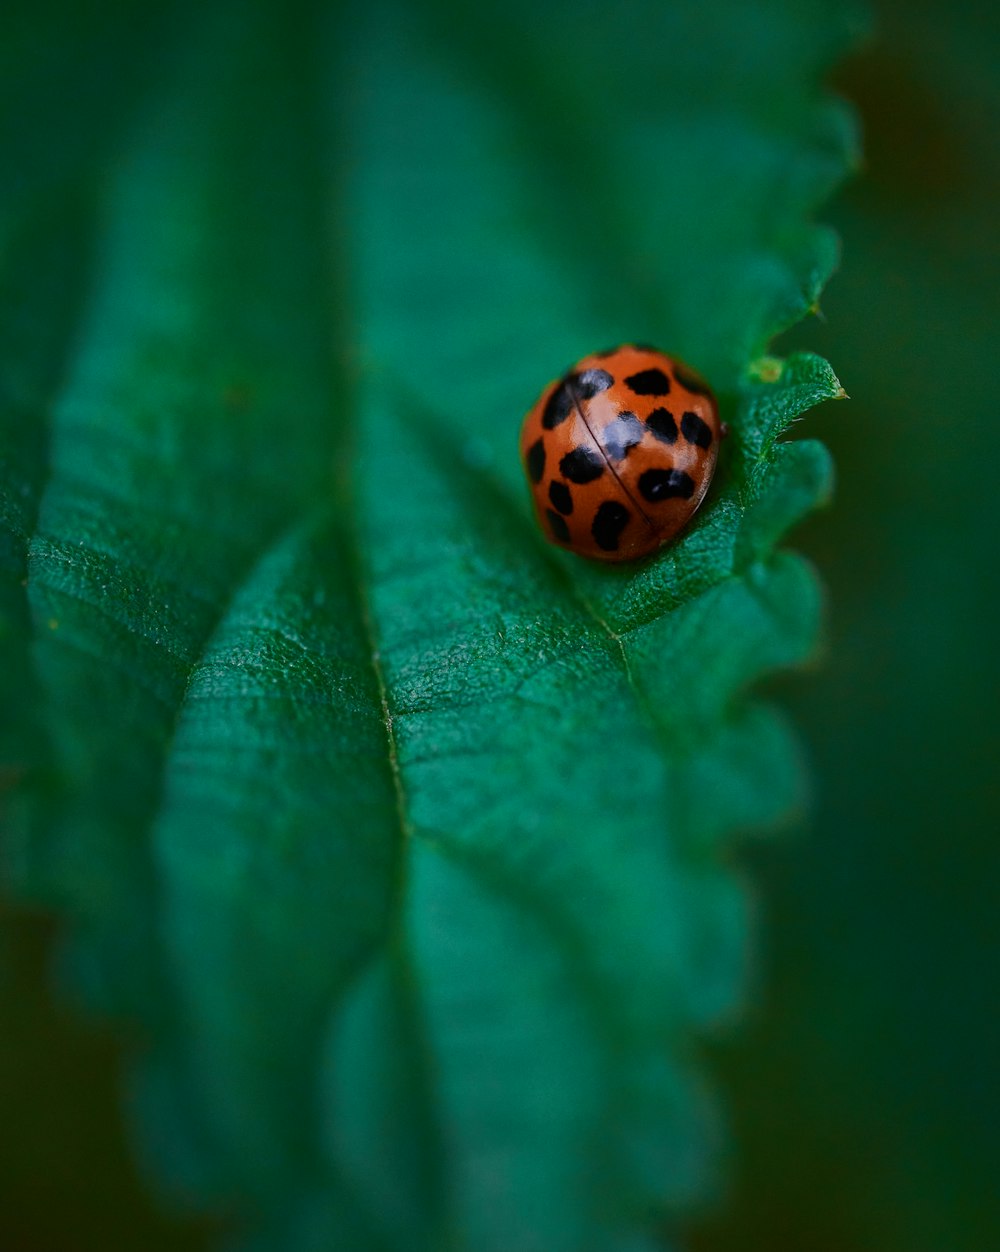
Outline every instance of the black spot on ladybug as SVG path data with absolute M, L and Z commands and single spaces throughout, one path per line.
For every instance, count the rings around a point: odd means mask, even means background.
M 602 503 L 597 510 L 592 526 L 592 534 L 598 546 L 605 551 L 614 551 L 618 549 L 621 534 L 631 517 L 629 510 L 617 500 L 610 500 Z
M 596 480 L 604 471 L 605 463 L 599 452 L 587 446 L 579 446 L 563 456 L 559 464 L 559 470 L 563 477 L 574 483 L 583 484 Z
M 689 392 L 700 395 L 711 396 L 711 390 L 701 377 L 685 366 L 675 363 L 673 370 L 676 381 Z
M 657 503 L 673 498 L 690 499 L 694 492 L 695 486 L 693 479 L 685 472 L 677 470 L 650 469 L 646 471 L 640 476 L 638 486 L 641 494 L 648 502 Z
M 565 376 L 553 392 L 546 404 L 542 417 L 542 426 L 547 429 L 552 429 L 561 424 L 581 401 L 589 399 L 612 386 L 614 382 L 613 376 L 605 370 L 598 368 L 591 368 L 578 373 L 571 373 Z
M 666 408 L 658 407 L 651 412 L 646 420 L 646 425 L 656 438 L 665 443 L 672 444 L 676 442 L 678 435 L 677 425 L 673 416 Z
M 569 530 L 564 518 L 559 514 L 550 509 L 546 510 L 546 517 L 549 523 L 553 536 L 558 540 L 564 543 L 568 543 L 570 539 Z
M 705 449 L 710 448 L 712 441 L 712 432 L 708 425 L 695 413 L 688 411 L 683 414 L 681 421 L 681 432 L 687 442 Z
M 601 442 L 608 456 L 615 460 L 620 460 L 625 457 L 630 449 L 641 442 L 644 431 L 643 425 L 634 412 L 622 411 L 617 419 L 606 426 L 601 435 Z
M 557 481 L 551 481 L 549 488 L 549 497 L 552 504 L 561 514 L 568 515 L 573 512 L 573 499 L 570 491 L 564 483 Z
M 640 395 L 656 396 L 669 394 L 671 386 L 668 376 L 661 370 L 657 368 L 648 368 L 626 378 L 625 382 L 635 394 Z
M 540 482 L 544 472 L 546 457 L 543 439 L 539 438 L 529 449 L 526 455 L 526 464 L 531 481 L 536 484 Z
M 547 401 L 542 417 L 542 426 L 547 429 L 552 429 L 559 425 L 567 418 L 574 407 L 575 402 L 571 384 L 572 375 L 560 382 Z
M 579 399 L 589 399 L 611 387 L 614 382 L 613 376 L 605 370 L 598 368 L 590 368 L 575 376 L 572 383 L 574 389 Z

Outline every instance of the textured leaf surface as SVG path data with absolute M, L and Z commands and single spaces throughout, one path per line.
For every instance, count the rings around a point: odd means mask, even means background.
M 797 806 L 803 786 L 796 748 L 780 715 L 746 694 L 763 673 L 806 660 L 815 646 L 821 604 L 812 570 L 774 545 L 829 492 L 829 459 L 820 444 L 779 442 L 792 419 L 841 389 L 816 357 L 763 358 L 769 338 L 810 310 L 835 261 L 835 241 L 809 215 L 851 159 L 851 125 L 816 85 L 845 32 L 827 9 L 775 4 L 753 15 L 633 3 L 608 52 L 607 15 L 514 4 L 474 19 L 458 8 L 383 4 L 343 13 L 260 4 L 171 10 L 169 23 L 115 27 L 127 48 L 160 52 L 122 102 L 100 97 L 42 172 L 28 171 L 4 214 L 4 678 L 15 717 L 4 733 L 17 778 L 8 862 L 17 887 L 72 919 L 69 979 L 88 1003 L 143 1025 L 133 1105 L 150 1173 L 180 1202 L 239 1213 L 254 1247 L 635 1249 L 710 1188 L 719 1130 L 691 1056 L 691 1035 L 736 1010 L 746 986 L 748 904 L 742 884 L 722 864 L 722 840 L 773 823 Z M 661 342 L 711 377 L 733 430 L 709 501 L 684 539 L 651 564 L 597 570 L 547 547 L 532 525 L 515 449 L 520 416 L 544 383 L 582 352 L 627 339 Z

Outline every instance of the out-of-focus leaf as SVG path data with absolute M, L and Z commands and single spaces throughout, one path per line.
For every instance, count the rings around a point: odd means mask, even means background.
M 841 389 L 818 357 L 764 358 L 769 337 L 810 310 L 836 258 L 833 238 L 810 214 L 851 160 L 850 120 L 817 86 L 846 32 L 830 10 L 773 3 L 753 16 L 635 2 L 620 23 L 558 5 L 487 12 L 378 3 L 363 14 L 257 3 L 174 11 L 172 42 L 104 157 L 63 169 L 74 198 L 40 220 L 16 197 L 8 214 L 4 599 L 21 821 L 8 861 L 20 892 L 55 904 L 73 925 L 66 974 L 87 1003 L 142 1024 L 132 1103 L 149 1170 L 179 1202 L 234 1212 L 254 1244 L 277 1248 L 633 1249 L 654 1244 L 666 1221 L 710 1192 L 719 1130 L 690 1053 L 692 1034 L 739 1008 L 749 952 L 745 890 L 722 863 L 722 842 L 788 815 L 804 786 L 793 740 L 778 713 L 747 696 L 761 674 L 806 660 L 818 634 L 819 594 L 810 567 L 775 544 L 829 492 L 829 461 L 820 445 L 779 441 L 791 420 Z M 622 339 L 655 340 L 711 377 L 732 430 L 710 498 L 684 539 L 637 568 L 596 569 L 546 547 L 531 520 L 514 448 L 520 416 L 544 382 L 581 353 Z

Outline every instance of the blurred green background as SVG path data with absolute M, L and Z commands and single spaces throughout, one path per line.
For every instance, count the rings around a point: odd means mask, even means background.
M 866 170 L 823 214 L 843 235 L 844 263 L 822 302 L 825 318 L 799 328 L 776 346 L 813 348 L 831 360 L 852 399 L 811 416 L 809 428 L 833 449 L 840 479 L 834 507 L 799 531 L 797 546 L 815 558 L 830 591 L 829 640 L 821 668 L 779 686 L 809 747 L 815 770 L 814 809 L 807 830 L 741 854 L 760 896 L 758 995 L 747 1021 L 704 1048 L 729 1112 L 733 1142 L 728 1205 L 693 1226 L 688 1243 L 698 1252 L 932 1252 L 981 1252 L 1000 1247 L 1000 1100 L 996 1072 L 1000 1052 L 998 883 L 998 621 L 995 467 L 1000 460 L 1000 428 L 994 417 L 1000 78 L 995 67 L 1000 25 L 992 7 L 877 4 L 874 40 L 839 70 L 835 85 L 858 104 L 865 128 Z M 46 991 L 53 929 L 45 918 L 6 914 L 0 934 L 0 1250 L 58 1252 L 119 1247 L 202 1248 L 207 1231 L 159 1216 L 144 1197 L 120 1128 L 118 1063 L 121 1041 L 78 1019 Z
M 884 3 L 876 7 L 877 41 L 840 70 L 836 84 L 861 109 L 867 168 L 828 213 L 844 239 L 844 265 L 824 296 L 825 324 L 800 327 L 793 337 L 830 356 L 851 398 L 850 405 L 819 411 L 815 428 L 834 453 L 839 483 L 833 510 L 806 523 L 796 541 L 820 566 L 830 594 L 829 646 L 822 670 L 786 691 L 797 723 L 808 738 L 817 777 L 813 824 L 799 843 L 757 848 L 765 939 L 760 1004 L 751 1027 L 726 1042 L 716 1057 L 735 1121 L 738 1157 L 732 1207 L 695 1240 L 699 1252 L 757 1249 L 984 1252 L 1000 1246 L 1000 880 L 998 734 L 1000 595 L 996 471 L 1000 450 L 993 337 L 1000 281 L 996 204 L 1000 190 L 1000 84 L 996 63 L 1000 24 L 995 6 Z

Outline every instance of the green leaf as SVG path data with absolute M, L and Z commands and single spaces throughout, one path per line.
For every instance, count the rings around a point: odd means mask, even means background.
M 625 23 L 555 5 L 471 10 L 377 2 L 363 14 L 258 3 L 175 8 L 161 28 L 114 27 L 123 49 L 160 51 L 156 73 L 136 76 L 127 105 L 97 98 L 86 141 L 65 142 L 4 215 L 3 641 L 15 793 L 7 864 L 21 895 L 50 902 L 71 923 L 64 977 L 88 1005 L 141 1024 L 131 1101 L 148 1170 L 178 1204 L 234 1213 L 252 1246 L 288 1249 L 635 1249 L 655 1246 L 665 1224 L 712 1191 L 719 1119 L 692 1057 L 692 1035 L 737 1011 L 746 992 L 749 902 L 722 845 L 793 812 L 805 786 L 794 740 L 778 713 L 748 695 L 762 675 L 812 655 L 822 607 L 813 571 L 775 544 L 829 493 L 830 462 L 819 444 L 780 442 L 791 420 L 841 388 L 818 357 L 763 358 L 770 338 L 810 310 L 835 262 L 835 242 L 810 214 L 853 158 L 850 118 L 816 84 L 847 33 L 835 13 L 775 2 L 755 15 L 635 2 Z M 515 450 L 519 418 L 545 382 L 583 352 L 625 339 L 658 341 L 712 378 L 732 431 L 710 499 L 680 543 L 644 566 L 601 570 L 547 547 L 532 522 Z

